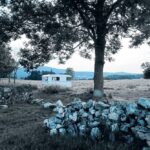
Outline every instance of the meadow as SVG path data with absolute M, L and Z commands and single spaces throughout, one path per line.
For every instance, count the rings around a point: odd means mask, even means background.
M 98 149 L 105 150 L 128 150 L 128 149 L 132 150 L 136 149 L 136 150 L 140 149 L 140 143 L 132 144 L 131 145 L 123 143 L 111 142 L 105 141 L 93 142 L 88 139 L 63 137 L 50 137 L 48 132 L 42 128 L 43 120 L 51 115 L 51 111 L 43 109 L 41 106 L 34 104 L 20 103 L 22 104 L 14 104 L 7 109 L 0 110 L 0 150 L 51 150 L 100 150 Z M 139 97 L 143 97 L 150 98 L 150 93 L 149 95 L 150 87 L 150 80 L 139 79 L 141 80 L 115 80 L 113 81 L 109 80 L 105 80 L 105 84 L 104 89 L 107 100 L 134 101 L 138 100 Z M 33 92 L 35 98 L 42 99 L 47 101 L 54 102 L 60 99 L 65 103 L 72 101 L 75 97 L 79 97 L 85 101 L 92 97 L 90 92 L 93 87 L 93 81 L 89 80 L 83 80 L 73 81 L 73 85 L 71 89 L 64 91 L 53 93 L 42 93 L 42 85 L 41 81 L 17 80 L 15 86 L 27 84 L 31 84 L 34 88 L 35 87 Z M 0 81 L 0 85 L 14 86 L 12 81 L 8 84 L 8 79 L 4 79 Z

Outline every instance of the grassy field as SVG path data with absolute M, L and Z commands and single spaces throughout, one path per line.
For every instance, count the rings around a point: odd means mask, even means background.
M 139 97 L 143 97 L 150 98 L 150 93 L 149 95 L 150 87 L 150 80 L 140 79 L 135 79 L 131 80 L 105 80 L 104 83 L 104 91 L 107 97 L 112 97 L 113 100 L 125 100 L 134 101 L 138 100 Z M 52 95 L 51 99 L 53 100 L 58 99 L 62 99 L 63 101 L 64 97 L 66 99 L 72 97 L 72 95 L 79 95 L 81 96 L 82 94 L 90 91 L 90 89 L 93 89 L 93 81 L 91 80 L 75 80 L 74 82 L 73 80 L 73 85 L 71 89 L 65 93 L 55 94 L 57 95 Z M 16 80 L 16 85 L 29 84 L 36 86 L 40 89 L 42 88 L 42 82 L 40 81 L 21 80 L 20 80 Z M 4 79 L 0 81 L 0 85 L 8 85 L 8 80 L 6 79 Z M 41 98 L 50 98 L 50 96 L 48 96 L 39 94 L 36 96 L 39 96 Z M 11 84 L 13 84 L 13 81 L 11 81 Z M 68 100 L 67 101 L 68 103 Z
M 50 110 L 44 110 L 41 106 L 30 104 L 22 103 L 20 104 L 15 104 L 11 106 L 5 110 L 0 110 L 0 150 L 121 150 L 140 150 L 141 148 L 139 144 L 131 145 L 120 143 L 112 143 L 107 141 L 93 142 L 88 139 L 81 139 L 65 137 L 50 137 L 47 131 L 42 128 L 42 124 L 44 119 L 49 117 L 51 114 Z M 109 100 L 123 100 L 133 101 L 137 99 L 142 96 L 150 98 L 150 93 L 149 95 L 150 87 L 150 80 L 140 79 L 142 80 L 125 80 L 109 81 L 105 81 L 105 87 L 104 85 L 105 92 L 108 97 L 113 96 Z M 17 80 L 16 85 L 30 84 L 38 87 L 38 89 L 34 91 L 34 96 L 37 98 L 42 98 L 46 101 L 53 102 L 60 99 L 65 103 L 70 102 L 75 97 L 80 97 L 84 100 L 88 100 L 90 97 L 89 91 L 93 86 L 93 81 L 73 81 L 73 85 L 72 89 L 58 93 L 53 94 L 49 94 L 43 93 L 41 89 L 42 85 L 40 81 Z M 8 81 L 6 79 L 0 81 L 0 85 L 8 85 Z

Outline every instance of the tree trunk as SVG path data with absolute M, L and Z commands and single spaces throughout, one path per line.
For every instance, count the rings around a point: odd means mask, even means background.
M 104 85 L 103 77 L 103 73 L 104 61 L 104 57 L 105 41 L 105 37 L 103 36 L 99 38 L 98 39 L 95 44 L 95 61 L 94 76 L 94 96 L 97 97 L 103 97 L 103 83 Z
M 8 82 L 10 85 L 11 80 L 10 79 L 10 73 L 8 76 Z

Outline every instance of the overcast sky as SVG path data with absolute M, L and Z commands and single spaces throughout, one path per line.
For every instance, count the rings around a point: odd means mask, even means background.
M 138 48 L 132 48 L 132 49 L 128 47 L 129 43 L 128 39 L 124 39 L 122 43 L 123 47 L 121 49 L 117 54 L 113 55 L 113 58 L 115 58 L 115 61 L 111 62 L 106 62 L 105 64 L 104 71 L 107 72 L 123 72 L 138 73 L 142 73 L 141 64 L 144 62 L 149 61 L 150 63 L 150 47 L 147 45 L 143 45 Z M 67 67 L 71 67 L 76 71 L 94 71 L 94 58 L 91 60 L 86 59 L 79 56 L 78 53 L 76 53 L 72 55 L 71 59 L 68 60 L 65 65 L 60 65 L 57 60 L 53 60 L 49 62 L 46 66 L 50 66 L 50 67 L 66 69 Z M 11 46 L 13 50 L 13 55 L 15 56 L 18 51 L 23 44 L 22 40 L 18 40 L 16 41 L 11 43 Z

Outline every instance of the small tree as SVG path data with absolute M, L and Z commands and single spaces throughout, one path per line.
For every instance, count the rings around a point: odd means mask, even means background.
M 150 79 L 150 62 L 146 62 L 142 64 L 141 67 L 145 70 L 143 71 L 144 77 L 144 79 Z
M 74 68 L 67 68 L 65 74 L 69 75 L 73 78 L 71 79 L 74 79 L 75 73 L 73 69 Z
M 15 61 L 12 57 L 11 52 L 10 53 L 11 49 L 7 46 L 8 45 L 2 44 L 0 46 L 0 70 L 1 74 L 0 72 L 0 77 L 7 77 L 9 75 L 10 77 L 11 72 L 14 70 L 15 66 Z
M 25 79 L 34 80 L 41 80 L 42 78 L 41 72 L 39 71 L 33 70 L 35 71 L 31 71 L 30 75 Z

